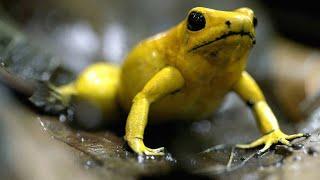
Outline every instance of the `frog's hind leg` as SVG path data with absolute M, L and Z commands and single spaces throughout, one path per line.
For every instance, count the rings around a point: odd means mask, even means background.
M 75 81 L 63 86 L 56 88 L 55 90 L 61 97 L 61 101 L 64 103 L 69 104 L 70 99 L 71 95 L 75 97 L 75 99 L 79 99 L 83 102 L 84 101 L 92 106 L 94 106 L 102 112 L 104 119 L 114 119 L 118 114 L 118 109 L 117 96 L 119 83 L 120 71 L 120 67 L 106 63 L 97 63 L 92 65 L 87 68 L 81 73 L 79 75 Z

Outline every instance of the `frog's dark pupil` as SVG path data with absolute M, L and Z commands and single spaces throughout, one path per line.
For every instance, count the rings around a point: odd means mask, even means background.
M 203 29 L 205 26 L 206 22 L 205 18 L 201 13 L 197 12 L 191 12 L 189 15 L 188 20 L 188 24 L 187 26 L 189 30 L 193 31 L 197 31 Z
M 258 21 L 256 17 L 253 17 L 253 23 L 254 27 L 256 27 L 258 23 Z

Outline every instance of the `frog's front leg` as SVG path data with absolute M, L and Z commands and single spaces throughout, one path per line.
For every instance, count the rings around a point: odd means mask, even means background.
M 290 142 L 288 140 L 304 136 L 305 135 L 301 133 L 292 135 L 287 135 L 282 132 L 279 127 L 277 120 L 272 111 L 266 102 L 264 97 L 260 89 L 254 80 L 247 72 L 243 72 L 240 78 L 233 87 L 233 89 L 246 103 L 253 111 L 254 113 L 261 132 L 262 132 L 263 136 L 257 140 L 249 144 L 240 144 L 236 147 L 243 148 L 252 148 L 264 144 L 264 146 L 259 152 L 261 153 L 269 149 L 271 145 L 279 142 L 286 145 L 291 146 Z
M 141 154 L 143 153 L 147 155 L 163 155 L 163 148 L 151 149 L 145 146 L 143 140 L 144 131 L 147 124 L 149 107 L 151 104 L 160 98 L 183 87 L 184 83 L 184 79 L 180 73 L 176 68 L 172 67 L 165 67 L 157 73 L 147 82 L 142 91 L 137 94 L 133 100 L 133 102 L 128 118 L 127 118 L 125 139 L 126 139 L 129 145 L 136 153 Z

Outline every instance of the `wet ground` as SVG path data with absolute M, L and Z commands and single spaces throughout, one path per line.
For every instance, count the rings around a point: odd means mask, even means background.
M 318 155 L 320 148 L 319 129 L 315 130 L 310 138 L 302 138 L 292 141 L 296 146 L 290 147 L 277 145 L 263 155 L 255 155 L 258 149 L 244 150 L 234 148 L 233 141 L 239 142 L 238 139 L 244 139 L 241 142 L 256 138 L 255 128 L 251 127 L 252 123 L 237 123 L 234 130 L 227 120 L 217 115 L 214 120 L 205 120 L 199 123 L 183 124 L 179 128 L 175 123 L 148 128 L 146 143 L 154 147 L 165 145 L 168 152 L 166 156 L 160 158 L 152 156 L 148 157 L 134 155 L 126 145 L 122 137 L 116 134 L 120 132 L 116 129 L 106 129 L 98 131 L 92 131 L 82 130 L 71 126 L 57 117 L 38 114 L 32 109 L 28 108 L 23 104 L 17 102 L 9 96 L 5 96 L 4 101 L 1 101 L 2 126 L 5 130 L 2 137 L 6 143 L 5 152 L 8 155 L 6 159 L 14 176 L 27 176 L 41 178 L 52 175 L 52 179 L 65 178 L 74 173 L 84 174 L 82 179 L 92 178 L 97 179 L 104 179 L 109 176 L 115 179 L 124 179 L 142 177 L 148 178 L 183 177 L 206 178 L 210 177 L 228 179 L 257 179 L 264 178 L 287 179 L 298 179 L 308 177 L 316 177 L 317 173 L 314 169 L 320 162 Z M 230 112 L 235 113 L 246 108 L 239 107 L 220 112 L 227 116 Z M 211 126 L 209 130 L 196 131 L 199 126 Z M 166 128 L 169 137 L 162 135 L 163 128 Z M 308 123 L 301 126 L 302 130 L 308 128 Z M 313 117 L 317 116 L 313 121 L 319 121 L 319 116 L 315 115 Z M 171 136 L 173 130 L 176 130 L 175 137 Z M 48 175 L 42 171 L 50 171 Z M 239 134 L 244 135 L 235 139 Z M 219 128 L 226 133 L 219 132 Z M 248 132 L 241 132 L 245 128 Z M 243 122 L 247 121 L 240 118 Z

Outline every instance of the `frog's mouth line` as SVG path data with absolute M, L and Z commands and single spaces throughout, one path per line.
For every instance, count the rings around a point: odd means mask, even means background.
M 204 43 L 196 46 L 189 50 L 188 52 L 190 52 L 198 49 L 202 47 L 213 43 L 220 40 L 225 39 L 230 36 L 238 35 L 243 36 L 249 36 L 252 40 L 254 45 L 255 41 L 255 39 L 253 35 L 251 33 L 242 31 L 240 32 L 235 32 L 231 31 L 215 39 Z

